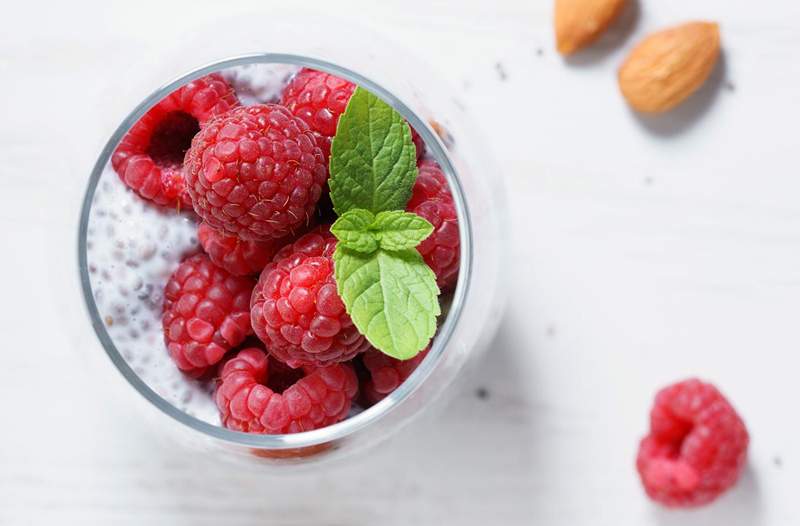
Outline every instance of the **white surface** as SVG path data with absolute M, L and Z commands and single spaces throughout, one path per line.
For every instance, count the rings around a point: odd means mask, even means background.
M 458 524 L 791 526 L 800 523 L 795 497 L 800 483 L 800 425 L 797 418 L 800 291 L 800 181 L 797 174 L 800 62 L 800 5 L 788 0 L 755 3 L 738 0 L 642 0 L 637 21 L 616 33 L 633 33 L 626 41 L 608 37 L 599 49 L 566 65 L 553 51 L 550 1 L 369 2 L 304 0 L 304 10 L 354 10 L 363 21 L 402 40 L 441 69 L 482 124 L 501 163 L 508 187 L 515 242 L 508 255 L 516 291 L 494 348 L 472 386 L 438 419 L 420 420 L 383 447 L 340 469 L 278 478 L 203 465 L 173 444 L 166 444 L 127 407 L 106 398 L 103 381 L 86 374 L 85 354 L 95 352 L 87 324 L 73 323 L 82 308 L 74 277 L 74 242 L 80 196 L 92 162 L 115 122 L 107 113 L 116 94 L 104 91 L 105 78 L 135 75 L 130 64 L 157 60 L 159 50 L 193 27 L 214 21 L 221 2 L 58 3 L 16 2 L 4 8 L 0 38 L 0 221 L 4 250 L 1 262 L 4 364 L 0 368 L 0 395 L 4 422 L 0 438 L 0 524 Z M 741 410 L 753 435 L 749 470 L 737 489 L 708 509 L 689 513 L 665 512 L 644 499 L 632 465 L 652 394 L 660 386 L 691 374 L 715 380 Z M 720 20 L 726 57 L 709 88 L 672 116 L 643 122 L 627 110 L 615 85 L 615 68 L 637 36 L 668 24 L 702 16 Z M 268 24 L 269 2 L 226 2 L 228 12 L 260 13 Z M 474 396 L 478 385 L 489 390 L 487 401 Z M 495 65 L 500 61 L 508 79 L 502 81 Z

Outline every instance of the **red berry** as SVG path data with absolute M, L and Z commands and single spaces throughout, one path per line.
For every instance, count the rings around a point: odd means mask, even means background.
M 241 276 L 259 274 L 280 248 L 289 242 L 285 239 L 260 242 L 239 239 L 237 236 L 220 233 L 203 221 L 198 228 L 198 238 L 202 247 L 213 263 L 234 275 Z
M 428 353 L 428 348 L 422 351 L 411 359 L 402 361 L 391 357 L 373 348 L 365 352 L 362 356 L 362 362 L 369 373 L 369 377 L 362 384 L 363 399 L 370 405 L 377 403 L 400 386 L 416 369 Z
M 279 239 L 292 234 L 309 223 L 327 179 L 327 169 L 324 158 L 313 134 L 302 120 L 295 117 L 284 107 L 272 103 L 238 108 L 210 120 L 195 137 L 186 156 L 185 174 L 187 186 L 195 211 L 214 229 L 249 240 L 264 241 Z
M 114 169 L 125 183 L 142 197 L 161 205 L 191 207 L 191 201 L 185 190 L 182 168 L 185 154 L 193 138 L 203 124 L 212 116 L 239 105 L 239 101 L 231 88 L 219 74 L 213 74 L 190 82 L 167 96 L 146 112 L 144 116 L 134 124 L 118 145 L 111 160 Z
M 294 368 L 305 366 L 324 366 L 348 360 L 369 348 L 369 344 L 353 324 L 338 293 L 334 279 L 332 255 L 335 248 L 336 240 L 325 227 L 300 237 L 296 242 L 283 248 L 265 268 L 254 290 L 251 302 L 251 320 L 256 334 L 264 343 L 272 356 Z
M 319 143 L 327 160 L 330 153 L 330 147 L 331 141 L 335 134 L 339 118 L 344 111 L 356 87 L 353 83 L 328 73 L 307 68 L 303 68 L 295 75 L 283 90 L 281 101 L 294 115 L 304 120 L 320 139 Z M 418 133 L 412 127 L 412 139 L 417 149 L 417 159 L 421 158 L 425 151 L 424 143 Z
M 249 301 L 254 282 L 251 278 L 237 277 L 214 265 L 206 254 L 197 254 L 183 261 L 167 283 L 164 294 L 165 299 L 162 320 L 165 341 L 170 355 L 178 368 L 192 376 L 202 376 L 208 368 L 221 360 L 226 352 L 242 343 L 252 331 L 249 319 Z
M 263 351 L 256 348 L 249 348 L 241 351 L 223 366 L 215 396 L 216 403 L 220 411 L 223 425 L 230 429 L 245 432 L 279 434 L 307 431 L 331 425 L 345 418 L 349 413 L 352 401 L 358 390 L 358 383 L 351 366 L 347 364 L 336 364 L 329 367 L 313 369 L 282 391 L 276 390 L 272 381 L 272 365 Z
M 455 205 L 443 172 L 434 161 L 427 160 L 420 163 L 417 179 L 407 206 L 407 211 L 417 214 L 430 222 L 434 227 L 434 232 L 417 247 L 426 262 L 433 270 L 437 278 L 437 283 L 441 289 L 447 289 L 456 283 L 458 275 L 460 259 L 460 237 Z
M 327 73 L 307 68 L 303 68 L 295 75 L 283 90 L 281 101 L 294 115 L 304 120 L 319 138 L 319 144 L 323 149 L 325 157 L 329 157 L 331 139 L 335 135 L 339 117 L 345 110 L 348 102 L 355 89 L 355 85 L 343 79 Z
M 745 425 L 733 407 L 715 387 L 694 378 L 670 386 L 658 392 L 650 416 L 650 433 L 641 441 L 637 461 L 637 468 L 646 492 L 653 499 L 669 507 L 691 507 L 709 503 L 735 484 L 745 464 L 749 438 Z

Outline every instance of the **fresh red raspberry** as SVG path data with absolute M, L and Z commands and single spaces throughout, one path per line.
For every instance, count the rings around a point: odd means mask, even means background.
M 425 160 L 418 166 L 418 174 L 407 209 L 429 221 L 434 227 L 434 232 L 417 247 L 426 262 L 433 270 L 437 278 L 437 283 L 442 290 L 451 287 L 457 282 L 460 259 L 460 238 L 455 204 L 444 175 L 436 163 L 431 160 Z
M 653 499 L 669 507 L 692 507 L 709 503 L 735 484 L 745 464 L 749 438 L 745 425 L 733 407 L 715 387 L 694 378 L 667 387 L 657 394 L 650 416 L 650 433 L 641 441 L 637 461 L 637 468 L 646 492 Z
M 271 240 L 262 242 L 245 240 L 240 239 L 236 236 L 219 232 L 204 222 L 198 226 L 198 237 L 200 244 L 213 263 L 234 275 L 241 276 L 259 274 L 279 249 L 290 241 L 289 239 Z
M 344 111 L 356 87 L 353 83 L 328 73 L 308 68 L 303 68 L 295 75 L 283 90 L 281 101 L 295 116 L 305 120 L 318 137 L 326 159 L 329 157 L 331 141 L 336 132 L 339 118 Z M 424 143 L 418 133 L 412 127 L 412 139 L 417 149 L 417 159 L 421 158 L 425 151 Z
M 167 283 L 164 294 L 164 309 L 162 319 L 165 341 L 170 355 L 178 368 L 191 376 L 202 376 L 208 368 L 221 360 L 226 352 L 240 344 L 252 331 L 249 318 L 249 301 L 254 282 L 251 278 L 237 277 L 214 265 L 206 254 L 196 254 L 183 261 Z
M 340 115 L 345 111 L 348 102 L 355 89 L 354 84 L 331 74 L 307 68 L 303 68 L 294 76 L 283 90 L 281 101 L 294 115 L 304 120 L 319 138 L 318 142 L 322 149 L 326 158 L 329 157 L 331 140 L 335 134 Z
M 279 239 L 292 234 L 309 223 L 327 179 L 327 169 L 323 155 L 313 134 L 302 120 L 293 116 L 286 108 L 272 103 L 237 108 L 210 120 L 194 138 L 186 156 L 185 173 L 187 188 L 196 212 L 213 228 L 248 240 L 263 241 Z
M 416 369 L 428 353 L 428 348 L 422 351 L 414 357 L 408 360 L 397 360 L 373 348 L 366 351 L 361 358 L 363 364 L 369 373 L 369 377 L 362 382 L 362 392 L 365 402 L 369 405 L 377 403 L 400 386 Z
M 301 378 L 281 391 L 272 384 L 272 365 L 263 351 L 256 348 L 249 348 L 241 351 L 223 366 L 214 399 L 220 411 L 223 425 L 230 429 L 246 432 L 276 434 L 294 433 L 316 429 L 336 423 L 348 416 L 352 401 L 358 390 L 358 383 L 351 366 L 347 364 L 338 364 L 309 371 Z
M 334 279 L 332 255 L 337 241 L 324 227 L 301 237 L 294 243 L 283 248 L 265 268 L 253 292 L 251 303 L 251 320 L 256 334 L 265 344 L 271 355 L 294 368 L 308 365 L 321 367 L 351 359 L 368 348 L 369 344 L 353 324 L 338 294 Z
M 232 89 L 219 74 L 212 74 L 190 82 L 167 96 L 146 112 L 144 116 L 134 124 L 118 145 L 111 160 L 114 169 L 125 183 L 142 197 L 161 205 L 191 207 L 191 201 L 185 187 L 182 169 L 185 154 L 193 138 L 203 124 L 212 116 L 239 105 L 239 101 Z

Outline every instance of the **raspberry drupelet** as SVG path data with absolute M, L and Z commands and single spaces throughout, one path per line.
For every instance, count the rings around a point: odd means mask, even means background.
M 118 145 L 111 159 L 112 166 L 125 184 L 144 198 L 165 206 L 181 206 L 191 209 L 191 200 L 186 192 L 182 168 L 185 154 L 194 136 L 209 118 L 239 105 L 239 101 L 232 89 L 219 74 L 212 74 L 188 83 L 161 100 L 134 124 Z
M 213 264 L 206 254 L 196 254 L 183 261 L 167 283 L 164 293 L 164 309 L 162 319 L 165 341 L 169 354 L 179 369 L 191 376 L 200 377 L 212 366 L 219 362 L 228 351 L 242 343 L 252 331 L 249 318 L 249 301 L 254 283 L 253 279 L 234 276 Z
M 274 104 L 264 104 L 234 109 L 209 121 L 195 137 L 186 155 L 185 172 L 186 184 L 196 213 L 214 229 L 246 240 L 261 241 L 277 240 L 296 233 L 310 223 L 327 180 L 327 164 L 315 137 L 304 121 L 294 116 L 284 107 Z
M 637 469 L 648 496 L 660 503 L 670 507 L 695 507 L 711 502 L 735 484 L 745 465 L 749 436 L 744 423 L 733 407 L 715 387 L 694 378 L 667 387 L 657 394 L 650 416 L 650 432 L 640 443 L 637 461 Z
M 264 343 L 272 356 L 294 368 L 305 366 L 324 366 L 349 360 L 371 346 L 353 324 L 338 293 L 334 278 L 332 257 L 337 241 L 326 227 L 320 227 L 280 250 L 272 262 L 265 267 L 253 292 L 251 303 L 251 320 L 255 333 Z
M 367 405 L 374 405 L 396 389 L 412 374 L 428 354 L 427 348 L 409 360 L 399 360 L 391 357 L 375 349 L 368 350 L 361 356 L 361 360 L 369 375 L 361 384 L 362 397 Z
M 294 76 L 283 90 L 280 103 L 285 106 L 296 116 L 304 120 L 316 134 L 319 139 L 319 144 L 322 148 L 326 159 L 329 158 L 331 142 L 335 134 L 339 118 L 344 112 L 349 101 L 356 87 L 353 83 L 331 74 L 308 68 L 303 68 Z M 424 142 L 419 134 L 412 128 L 412 140 L 417 150 L 417 159 L 421 158 L 425 152 Z
M 426 262 L 436 274 L 438 286 L 444 290 L 452 287 L 457 282 L 460 260 L 460 238 L 456 208 L 445 177 L 438 165 L 433 160 L 425 160 L 418 166 L 418 175 L 406 209 L 428 220 L 434 227 L 434 232 L 417 247 Z
M 350 364 L 337 364 L 327 367 L 310 369 L 303 372 L 302 377 L 283 389 L 271 381 L 273 364 L 261 349 L 249 348 L 241 351 L 222 367 L 215 399 L 224 426 L 230 429 L 246 432 L 277 434 L 293 433 L 311 430 L 331 425 L 344 419 L 349 413 L 352 401 L 358 391 L 358 382 Z M 278 373 L 285 379 L 286 372 Z
M 289 242 L 289 239 L 271 240 L 262 242 L 239 239 L 237 236 L 220 233 L 203 221 L 198 228 L 198 239 L 202 248 L 206 252 L 213 263 L 234 275 L 241 276 L 259 274 L 280 248 Z

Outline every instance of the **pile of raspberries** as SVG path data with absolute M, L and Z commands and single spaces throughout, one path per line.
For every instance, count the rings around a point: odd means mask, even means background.
M 198 219 L 198 238 L 203 251 L 186 257 L 166 284 L 162 319 L 165 343 L 174 364 L 189 377 L 216 379 L 215 399 L 224 426 L 239 431 L 276 434 L 300 432 L 331 425 L 347 417 L 353 402 L 369 407 L 397 388 L 415 369 L 427 352 L 403 363 L 376 351 L 354 326 L 338 294 L 333 275 L 332 255 L 337 241 L 328 230 L 333 219 L 328 188 L 330 146 L 338 121 L 356 87 L 352 83 L 322 71 L 302 68 L 285 86 L 278 102 L 243 106 L 222 75 L 213 74 L 194 80 L 165 97 L 132 126 L 112 156 L 111 164 L 124 183 L 141 197 L 161 206 L 193 211 Z M 454 202 L 442 171 L 434 161 L 425 157 L 425 147 L 418 134 L 412 131 L 420 172 L 407 208 L 432 223 L 436 230 L 418 249 L 435 273 L 442 290 L 455 286 L 459 267 L 459 231 Z

